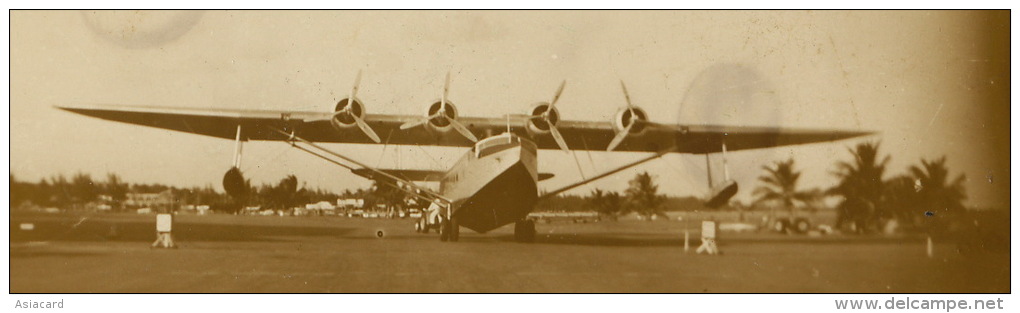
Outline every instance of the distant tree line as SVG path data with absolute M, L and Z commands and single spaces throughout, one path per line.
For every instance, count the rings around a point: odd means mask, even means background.
M 100 195 L 110 196 L 113 201 L 124 201 L 128 192 L 148 192 L 154 189 L 166 190 L 163 186 L 139 184 L 131 185 L 124 183 L 116 174 L 108 174 L 105 181 L 94 180 L 89 174 L 79 173 L 69 178 L 61 174 L 42 179 L 37 183 L 18 181 L 14 174 L 10 174 L 10 203 L 12 208 L 24 204 L 32 204 L 41 206 L 70 208 L 92 202 L 97 201 Z
M 109 174 L 103 179 L 94 179 L 90 174 L 78 173 L 69 178 L 61 174 L 31 182 L 18 180 L 14 174 L 10 175 L 11 207 L 28 206 L 54 207 L 68 209 L 81 209 L 90 204 L 106 203 L 112 206 L 112 210 L 117 211 L 128 209 L 124 206 L 128 193 L 157 193 L 169 191 L 180 205 L 210 205 L 211 209 L 228 213 L 236 213 L 247 207 L 258 207 L 262 210 L 284 210 L 310 203 L 325 201 L 333 203 L 339 198 L 350 199 L 363 199 L 363 209 L 374 210 L 379 204 L 391 211 L 407 209 L 409 197 L 405 192 L 390 185 L 376 181 L 371 188 L 352 190 L 348 189 L 338 193 L 318 188 L 309 188 L 300 184 L 296 176 L 290 175 L 273 184 L 265 184 L 254 186 L 248 181 L 244 181 L 239 195 L 232 196 L 217 191 L 211 186 L 184 188 L 161 184 L 126 183 L 117 174 Z M 101 194 L 108 197 L 109 201 L 100 200 Z
M 117 174 L 107 174 L 105 179 L 93 179 L 89 174 L 78 173 L 69 178 L 61 174 L 33 182 L 19 181 L 14 174 L 10 174 L 10 207 L 31 206 L 54 207 L 69 209 L 81 209 L 87 205 L 103 202 L 111 206 L 113 211 L 126 210 L 125 204 L 128 193 L 151 193 L 170 192 L 178 204 L 210 205 L 213 210 L 231 213 L 237 212 L 244 206 L 259 206 L 265 209 L 285 209 L 307 203 L 323 201 L 333 202 L 340 196 L 336 193 L 320 189 L 299 188 L 297 177 L 290 175 L 276 184 L 266 184 L 252 187 L 248 197 L 240 202 L 223 193 L 218 192 L 210 185 L 202 187 L 190 187 L 184 188 L 161 184 L 126 183 Z M 101 195 L 106 196 L 108 200 L 100 199 Z
M 535 211 L 544 212 L 560 211 L 565 212 L 595 211 L 609 215 L 622 215 L 644 211 L 631 206 L 636 204 L 630 202 L 625 193 L 613 192 L 597 188 L 584 195 L 560 195 L 537 203 Z M 704 203 L 704 199 L 693 196 L 674 196 L 662 195 L 663 202 L 655 209 L 646 211 L 651 212 L 692 211 L 700 211 L 711 210 Z
M 597 188 L 591 191 L 586 197 L 578 196 L 563 196 L 555 197 L 546 202 L 540 203 L 537 209 L 552 211 L 567 208 L 574 208 L 574 210 L 592 210 L 609 219 L 614 219 L 620 215 L 634 213 L 649 217 L 657 215 L 664 216 L 664 211 L 677 210 L 696 210 L 704 207 L 699 200 L 693 197 L 679 198 L 666 196 L 658 193 L 658 185 L 654 183 L 652 175 L 646 172 L 641 172 L 629 181 L 628 187 L 622 194 L 614 191 L 606 191 Z
M 792 215 L 801 207 L 817 208 L 824 197 L 838 197 L 836 226 L 860 233 L 876 232 L 888 221 L 894 220 L 907 229 L 943 229 L 951 219 L 965 213 L 963 202 L 966 198 L 964 175 L 950 176 L 945 157 L 932 160 L 923 159 L 917 164 L 910 166 L 905 174 L 885 178 L 890 156 L 880 156 L 878 143 L 866 142 L 849 149 L 852 161 L 839 161 L 831 174 L 840 179 L 838 184 L 826 190 L 799 190 L 798 185 L 801 172 L 796 170 L 793 158 L 763 166 L 764 174 L 757 179 L 761 185 L 753 191 L 755 200 L 748 209 L 766 206 L 774 217 L 776 206 Z M 297 178 L 291 174 L 275 184 L 251 186 L 249 182 L 244 183 L 248 191 L 243 199 L 235 199 L 214 190 L 211 186 L 183 188 L 159 184 L 128 184 L 115 174 L 109 174 L 102 180 L 93 179 L 89 174 L 79 173 L 69 177 L 58 175 L 32 182 L 23 182 L 10 175 L 11 207 L 27 204 L 50 207 L 77 208 L 97 201 L 100 195 L 108 196 L 116 209 L 122 209 L 128 193 L 152 193 L 169 191 L 183 204 L 206 204 L 217 210 L 234 213 L 246 206 L 259 206 L 263 209 L 283 210 L 303 204 L 324 201 L 332 202 L 339 198 L 363 198 L 365 209 L 373 209 L 380 205 L 391 211 L 405 209 L 410 198 L 404 191 L 378 181 L 369 190 L 346 190 L 340 194 L 320 189 L 309 189 L 300 185 Z M 708 210 L 700 198 L 692 197 L 670 197 L 660 194 L 651 174 L 644 172 L 635 175 L 623 192 L 595 189 L 585 196 L 561 195 L 538 204 L 536 211 L 568 211 L 591 210 L 611 218 L 623 214 L 634 213 L 649 217 L 677 210 L 691 211 Z

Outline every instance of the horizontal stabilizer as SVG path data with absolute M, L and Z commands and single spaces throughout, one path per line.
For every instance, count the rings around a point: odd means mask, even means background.
M 426 170 L 416 170 L 394 169 L 379 169 L 379 171 L 410 181 L 440 181 L 446 173 L 442 171 Z M 359 169 L 353 169 L 352 172 L 357 175 L 373 180 L 380 179 L 386 179 L 386 177 L 379 175 L 368 169 L 363 168 Z
M 395 169 L 379 169 L 379 171 L 410 181 L 427 182 L 440 181 L 445 176 L 446 172 L 442 171 L 432 170 Z M 368 169 L 361 168 L 352 170 L 354 174 L 370 179 L 386 179 L 386 177 L 379 175 Z M 554 174 L 550 173 L 539 173 L 539 180 L 545 180 L 554 177 Z

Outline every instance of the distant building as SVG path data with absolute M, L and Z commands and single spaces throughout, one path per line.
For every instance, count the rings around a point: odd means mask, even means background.
M 89 210 L 97 211 L 111 211 L 116 203 L 111 195 L 104 194 L 99 194 L 96 200 L 92 202 L 85 204 L 85 208 Z
M 180 210 L 188 213 L 192 213 L 200 215 L 204 215 L 208 213 L 210 206 L 208 205 L 198 205 L 191 204 L 187 205 L 184 205 L 179 207 Z
M 305 208 L 308 210 L 334 210 L 335 208 L 332 204 L 326 201 L 322 201 L 317 203 L 311 204 L 306 204 Z
M 175 204 L 175 198 L 173 194 L 170 190 L 157 193 L 127 193 L 124 203 L 126 207 L 133 208 L 144 208 L 165 209 L 167 210 L 172 209 Z
M 336 202 L 336 207 L 339 208 L 347 209 L 362 208 L 364 204 L 364 199 L 360 198 L 349 198 L 345 199 L 340 197 Z

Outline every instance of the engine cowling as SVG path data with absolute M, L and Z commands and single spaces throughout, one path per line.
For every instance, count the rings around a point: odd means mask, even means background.
M 437 101 L 429 105 L 425 113 L 425 118 L 433 117 L 427 121 L 430 128 L 445 131 L 451 129 L 451 124 L 450 120 L 458 118 L 458 112 L 456 106 L 448 100 L 446 102 L 446 109 L 444 113 L 435 116 L 442 108 L 442 101 Z
M 625 108 L 618 111 L 613 117 L 611 122 L 615 132 L 618 133 L 625 130 L 632 123 L 636 123 L 635 125 L 631 126 L 629 135 L 636 135 L 641 133 L 644 131 L 647 119 L 647 114 L 642 109 L 635 107 Z
M 528 131 L 532 134 L 548 134 L 551 127 L 556 125 L 560 118 L 557 108 L 553 107 L 551 112 L 549 112 L 547 117 L 544 116 L 549 109 L 549 103 L 542 102 L 534 105 L 529 109 L 528 113 L 531 117 L 528 121 Z
M 356 115 L 360 118 L 364 118 L 365 112 L 365 108 L 363 104 L 355 98 L 352 102 L 348 97 L 337 102 L 334 111 L 335 115 L 330 122 L 336 127 L 349 127 L 356 126 L 356 122 L 352 115 Z M 352 106 L 349 109 L 348 106 Z

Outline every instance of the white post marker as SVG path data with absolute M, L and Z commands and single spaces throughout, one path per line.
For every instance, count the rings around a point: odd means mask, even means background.
M 689 251 L 689 221 L 682 216 L 677 218 L 684 221 L 684 253 L 688 253 Z
M 689 251 L 689 232 L 686 228 L 684 232 L 684 251 L 685 253 Z
M 713 221 L 702 221 L 702 233 L 701 237 L 702 245 L 695 251 L 699 254 L 705 252 L 710 255 L 719 254 L 719 250 L 716 244 L 716 223 Z
M 156 223 L 157 239 L 152 245 L 153 248 L 157 247 L 166 248 L 176 248 L 171 235 L 172 225 L 172 220 L 173 218 L 171 214 L 158 214 L 156 217 Z
M 933 256 L 933 244 L 931 236 L 927 236 L 927 256 L 930 258 L 934 257 Z

